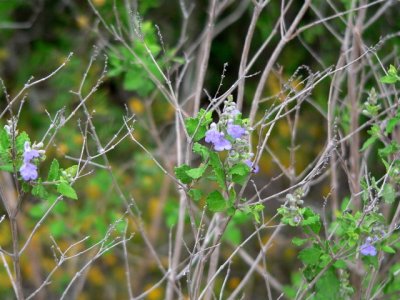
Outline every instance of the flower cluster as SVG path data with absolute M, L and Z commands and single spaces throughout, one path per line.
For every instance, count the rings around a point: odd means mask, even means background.
M 368 237 L 363 245 L 360 246 L 360 253 L 365 256 L 376 256 L 377 252 L 377 251 L 376 247 L 371 244 L 377 240 L 377 238 L 374 238 Z
M 230 96 L 227 101 L 224 102 L 224 108 L 222 113 L 220 116 L 218 123 L 213 122 L 210 126 L 209 130 L 206 132 L 205 141 L 212 144 L 215 151 L 222 151 L 227 150 L 229 151 L 228 162 L 231 166 L 239 162 L 243 162 L 252 168 L 252 173 L 256 173 L 260 170 L 258 166 L 253 166 L 251 159 L 254 155 L 254 154 L 250 152 L 249 139 L 249 133 L 252 129 L 248 126 L 248 120 L 241 118 L 241 114 L 237 107 Z
M 20 169 L 20 173 L 23 179 L 23 180 L 28 181 L 37 179 L 38 175 L 38 173 L 37 166 L 32 162 L 35 158 L 39 158 L 41 154 L 42 151 L 30 148 L 30 144 L 27 140 L 24 145 L 23 162 L 23 164 Z

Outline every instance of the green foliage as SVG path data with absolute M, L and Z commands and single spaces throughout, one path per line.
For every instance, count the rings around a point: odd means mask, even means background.
M 197 202 L 198 201 L 203 197 L 203 192 L 201 190 L 197 189 L 190 189 L 188 193 L 193 200 Z
M 185 121 L 185 126 L 188 133 L 191 138 L 196 142 L 205 137 L 206 131 L 207 131 L 207 127 L 212 121 L 212 112 L 210 111 L 208 112 L 203 109 L 201 109 L 196 117 L 192 118 L 186 118 Z M 198 145 L 195 150 L 199 149 Z
M 215 190 L 208 195 L 206 201 L 208 209 L 213 212 L 220 212 L 225 211 L 228 206 L 228 202 L 226 200 L 219 191 Z
M 187 165 L 185 164 L 174 168 L 175 175 L 182 183 L 186 184 L 191 183 L 192 179 L 186 172 L 190 170 L 190 167 Z
M 332 268 L 331 268 L 327 270 L 317 282 L 316 285 L 316 289 L 315 298 L 313 299 L 320 300 L 334 300 L 338 299 L 338 295 L 340 295 L 340 282 L 335 273 L 334 269 Z
M 110 70 L 108 74 L 110 77 L 123 76 L 123 88 L 128 91 L 136 91 L 140 96 L 145 97 L 149 95 L 155 88 L 155 84 L 153 82 L 153 77 L 161 82 L 163 78 L 158 68 L 151 57 L 158 57 L 161 51 L 161 47 L 158 42 L 157 34 L 154 25 L 150 22 L 146 21 L 141 23 L 140 30 L 141 28 L 140 36 L 131 46 L 130 50 L 123 46 L 116 47 L 109 53 L 110 61 Z M 173 55 L 173 51 L 165 54 L 165 61 L 169 60 Z M 158 58 L 157 62 L 161 69 L 165 66 L 165 62 Z
M 73 188 L 73 187 L 66 182 L 60 182 L 57 186 L 57 191 L 62 195 L 72 199 L 77 200 L 78 198 L 76 191 Z
M 211 152 L 210 155 L 210 164 L 212 168 L 213 173 L 215 177 L 215 179 L 221 189 L 224 190 L 226 189 L 225 174 L 223 166 L 221 161 L 217 153 L 213 152 Z
M 208 166 L 208 164 L 204 164 L 197 168 L 193 168 L 186 171 L 185 171 L 188 176 L 193 179 L 198 179 L 203 176 L 204 173 Z
M 50 170 L 49 171 L 47 180 L 51 182 L 51 181 L 55 181 L 59 179 L 60 173 L 60 169 L 59 162 L 55 159 L 54 158 L 50 166 Z
M 398 72 L 395 66 L 391 65 L 390 66 L 387 72 L 387 75 L 381 77 L 380 81 L 383 83 L 388 84 L 393 84 L 399 81 L 400 81 L 400 77 L 398 74 Z

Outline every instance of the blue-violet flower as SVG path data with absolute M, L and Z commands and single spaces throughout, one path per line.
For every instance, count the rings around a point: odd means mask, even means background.
M 245 128 L 244 128 L 239 125 L 235 125 L 231 123 L 229 123 L 227 127 L 227 133 L 232 137 L 236 139 L 238 139 L 242 137 L 246 132 Z
M 377 249 L 370 243 L 374 240 L 370 237 L 368 237 L 363 245 L 362 244 L 360 248 L 360 252 L 362 255 L 369 256 L 376 256 L 377 252 Z
M 249 159 L 245 160 L 244 162 L 252 169 L 252 173 L 258 173 L 259 171 L 259 166 L 257 165 L 253 166 L 253 162 Z
M 37 167 L 35 164 L 32 163 L 32 159 L 40 157 L 40 154 L 38 150 L 32 149 L 31 150 L 30 144 L 27 140 L 24 145 L 23 162 L 24 162 L 19 171 L 23 179 L 26 181 L 34 180 L 38 178 L 38 174 Z
M 230 150 L 232 147 L 231 143 L 226 139 L 225 140 L 224 134 L 218 131 L 215 123 L 210 124 L 210 128 L 206 133 L 205 141 L 213 144 L 215 150 L 217 151 Z

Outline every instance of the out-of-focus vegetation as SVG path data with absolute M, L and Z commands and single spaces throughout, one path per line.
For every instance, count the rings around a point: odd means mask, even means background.
M 5 93 L 16 95 L 31 76 L 43 78 L 60 66 L 73 53 L 63 69 L 49 79 L 29 90 L 19 118 L 18 130 L 27 132 L 32 141 L 40 141 L 56 113 L 68 116 L 80 103 L 75 91 L 79 89 L 83 76 L 88 72 L 82 94 L 88 93 L 106 67 L 106 75 L 92 98 L 85 102 L 100 140 L 108 141 L 125 125 L 122 116 L 135 115 L 133 137 L 161 161 L 171 174 L 176 163 L 173 153 L 175 137 L 169 134 L 176 122 L 174 107 L 167 101 L 144 69 L 148 68 L 157 79 L 164 80 L 146 51 L 151 51 L 161 68 L 174 76 L 176 69 L 181 68 L 196 46 L 207 18 L 207 1 L 187 1 L 194 6 L 187 28 L 187 40 L 179 41 L 182 28 L 182 15 L 178 1 L 154 0 L 132 1 L 92 0 L 91 5 L 85 1 L 49 0 L 0 0 L 0 76 L 8 90 L 1 91 L 0 110 L 6 106 Z M 111 150 L 106 154 L 113 171 L 103 168 L 104 156 L 94 159 L 92 170 L 73 185 L 79 200 L 67 199 L 59 203 L 36 232 L 21 262 L 24 286 L 27 291 L 34 291 L 54 267 L 52 236 L 62 250 L 85 236 L 90 237 L 72 251 L 77 252 L 103 238 L 111 224 L 124 217 L 126 209 L 121 193 L 128 199 L 135 198 L 135 209 L 142 221 L 119 222 L 114 236 L 133 231 L 134 235 L 127 243 L 133 290 L 138 294 L 154 287 L 144 298 L 149 300 L 164 299 L 165 285 L 155 285 L 160 279 L 160 264 L 168 270 L 170 233 L 174 232 L 179 213 L 179 196 L 172 181 L 155 163 L 150 155 L 128 137 Z M 311 96 L 312 102 L 302 104 L 298 124 L 284 118 L 277 122 L 268 146 L 272 155 L 264 153 L 259 162 L 260 172 L 253 178 L 256 183 L 268 181 L 275 177 L 273 192 L 289 184 L 290 179 L 283 179 L 282 172 L 299 175 L 318 156 L 325 143 L 327 132 L 324 115 L 328 114 L 327 99 L 331 82 L 326 79 L 314 87 Z M 282 101 L 291 93 L 304 87 L 303 79 L 313 73 L 336 64 L 342 45 L 340 39 L 331 38 L 336 33 L 341 34 L 347 27 L 347 15 L 343 14 L 306 30 L 285 47 L 265 85 L 264 99 L 270 97 Z M 224 15 L 236 17 L 230 27 L 225 27 L 223 15 L 213 42 L 204 87 L 211 96 L 218 90 L 224 72 L 221 94 L 236 81 L 243 46 L 252 12 L 252 5 L 235 1 L 231 2 Z M 86 279 L 76 290 L 76 299 L 128 299 L 122 247 L 116 247 L 103 255 L 82 274 Z M 94 153 L 100 149 L 92 137 L 84 141 L 84 115 L 78 111 L 59 131 L 46 150 L 46 159 L 39 167 L 48 171 L 54 158 L 66 169 L 75 164 L 81 153 L 83 142 Z M 290 243 L 291 233 L 278 235 L 266 252 L 268 270 L 287 286 L 288 294 L 292 293 L 289 286 L 300 279 L 298 271 L 302 264 L 297 260 L 298 247 Z M 381 37 L 400 30 L 400 7 L 397 3 L 362 33 L 363 44 L 375 47 Z M 27 197 L 24 201 L 18 223 L 21 237 L 25 239 L 55 199 L 50 197 L 45 201 L 36 197 Z M 236 214 L 222 239 L 226 245 L 221 251 L 221 258 L 226 259 L 254 228 L 252 218 L 245 214 Z M 273 0 L 259 18 L 250 52 L 256 51 L 273 29 L 281 11 L 281 1 Z M 58 296 L 82 265 L 83 260 L 70 261 L 55 272 L 49 284 L 36 299 L 49 299 L 44 295 Z M 315 8 L 308 11 L 298 28 L 322 18 L 318 13 L 328 16 L 351 8 L 354 1 L 312 1 Z M 272 52 L 267 48 L 251 69 L 254 74 L 246 79 L 243 115 L 248 115 L 259 78 L 259 73 Z M 130 46 L 145 64 L 137 64 L 127 46 L 109 35 L 103 23 L 112 24 L 114 30 L 134 35 L 138 25 L 148 48 L 138 41 Z M 218 291 L 224 283 L 228 292 L 238 286 L 249 266 L 235 257 L 228 282 L 218 277 L 214 289 Z M 324 198 L 331 193 L 330 180 L 326 177 L 313 187 L 306 201 L 320 209 Z M 379 46 L 379 56 L 388 58 L 383 64 L 396 63 L 400 38 L 392 38 Z M 350 132 L 350 107 L 338 107 L 336 115 L 338 129 L 345 134 Z M 0 267 L 0 299 L 12 299 L 13 291 L 5 269 Z M 9 250 L 12 243 L 7 218 L 0 225 L 0 247 Z M 265 299 L 257 296 L 262 278 L 254 277 L 245 289 L 251 299 Z M 143 229 L 160 256 L 160 263 L 153 259 L 140 233 Z M 271 237 L 264 233 L 245 248 L 250 252 Z M 266 202 L 265 221 L 275 214 L 279 204 Z M 287 15 L 288 20 L 294 19 L 303 1 L 295 1 Z M 255 119 L 262 118 L 264 111 L 271 108 L 271 102 L 263 101 Z M 345 183 L 338 193 L 340 199 L 350 194 L 349 188 Z M 192 93 L 188 78 L 182 93 L 186 98 Z M 291 145 L 293 126 L 297 127 L 296 145 Z M 273 49 L 280 39 L 279 34 L 273 38 L 269 47 Z M 372 172 L 384 173 L 384 166 L 377 166 Z M 196 78 L 195 70 L 191 70 L 185 76 Z M 202 106 L 207 106 L 208 99 L 203 93 Z M 96 59 L 88 70 L 88 65 L 95 53 Z M 127 12 L 127 2 L 131 2 L 132 12 Z M 296 147 L 296 159 L 292 155 L 292 147 Z M 366 16 L 375 14 L 372 8 Z M 363 115 L 360 124 L 368 120 Z M 259 139 L 254 134 L 254 145 Z M 121 24 L 115 22 L 118 14 Z M 0 207 L 0 216 L 6 212 Z M 198 203 L 203 207 L 205 198 Z M 1 127 L 7 123 L 3 117 Z M 86 258 L 94 254 L 89 251 Z M 361 135 L 367 137 L 366 130 Z

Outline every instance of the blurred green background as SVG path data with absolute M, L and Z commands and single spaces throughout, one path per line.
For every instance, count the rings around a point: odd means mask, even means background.
M 39 141 L 50 125 L 46 112 L 53 116 L 62 108 L 67 116 L 80 102 L 70 91 L 77 91 L 93 52 L 100 53 L 89 72 L 85 87 L 86 93 L 96 82 L 108 56 L 108 71 L 104 81 L 87 104 L 90 111 L 94 111 L 93 120 L 100 138 L 107 142 L 123 124 L 122 116 L 128 112 L 136 114 L 135 138 L 151 151 L 164 151 L 149 132 L 152 126 L 158 128 L 164 147 L 174 144 L 170 133 L 174 123 L 174 110 L 152 84 L 141 67 L 131 62 L 130 54 L 116 41 L 111 39 L 86 1 L 60 0 L 0 0 L 0 74 L 10 95 L 16 95 L 30 77 L 40 78 L 47 75 L 63 63 L 70 52 L 74 53 L 66 67 L 50 79 L 30 90 L 21 114 L 19 129 L 27 131 L 32 140 Z M 109 225 L 124 214 L 124 208 L 107 170 L 93 167 L 93 173 L 77 182 L 79 201 L 62 201 L 36 234 L 22 263 L 24 283 L 28 289 L 34 289 L 54 266 L 49 236 L 53 235 L 62 249 L 83 236 L 90 236 L 86 246 L 103 237 Z M 143 225 L 162 257 L 162 263 L 168 268 L 168 229 L 175 224 L 178 213 L 178 198 L 173 184 L 141 149 L 129 140 L 125 140 L 108 154 L 116 178 L 127 195 L 131 194 L 136 200 L 144 221 Z M 182 19 L 178 1 L 140 0 L 137 7 L 146 41 L 163 68 L 179 65 L 191 43 L 199 36 L 206 20 L 207 1 L 192 1 L 195 5 L 188 28 L 188 40 L 184 47 L 177 49 Z M 322 70 L 336 63 L 341 45 L 327 33 L 327 29 L 322 25 L 311 28 L 289 43 L 278 60 L 279 65 L 266 82 L 265 96 L 285 97 L 284 84 L 301 65 L 306 65 L 313 71 Z M 215 37 L 212 45 L 210 62 L 204 87 L 213 95 L 218 88 L 224 63 L 228 63 L 222 91 L 236 81 L 243 44 L 252 11 L 249 5 L 240 12 L 239 20 Z M 85 286 L 78 299 L 122 299 L 127 296 L 121 248 L 116 248 L 97 261 L 88 271 Z M 296 153 L 295 171 L 298 175 L 320 152 L 326 140 L 325 118 L 306 102 L 302 107 L 297 139 L 299 147 Z M 46 153 L 47 159 L 40 167 L 47 171 L 53 157 L 57 158 L 65 168 L 75 163 L 69 157 L 79 157 L 83 140 L 79 127 L 82 116 L 78 113 L 57 135 Z M 139 233 L 128 244 L 135 291 L 144 291 L 159 280 L 160 272 L 149 254 Z M 288 285 L 299 267 L 296 257 L 296 251 L 283 236 L 279 236 L 268 251 L 271 272 Z M 381 36 L 400 30 L 400 10 L 398 6 L 384 14 L 363 36 L 365 43 L 372 46 L 378 42 Z M 270 146 L 283 166 L 289 167 L 291 130 L 287 121 L 283 119 L 277 123 Z M 19 224 L 22 237 L 26 237 L 48 206 L 48 202 L 32 198 L 24 203 Z M 253 53 L 271 31 L 280 13 L 280 1 L 272 1 L 258 22 L 252 49 Z M 253 229 L 251 222 L 237 219 L 229 228 L 222 257 L 228 257 L 237 243 Z M 56 272 L 47 290 L 57 296 L 79 267 L 71 263 Z M 261 171 L 256 180 L 265 181 L 281 173 L 271 156 L 264 155 L 260 163 Z M 115 24 L 113 0 L 92 0 L 93 5 L 109 24 Z M 311 98 L 326 113 L 329 79 L 315 87 Z M 249 111 L 252 96 L 259 78 L 255 76 L 246 80 L 244 115 Z M 226 286 L 230 290 L 238 285 L 246 267 L 239 259 Z M 4 268 L 0 268 L 0 299 L 11 297 L 12 290 Z M 0 246 L 6 249 L 10 247 L 9 224 L 5 220 L 0 226 Z M 313 197 L 319 201 L 330 192 L 329 183 L 324 181 L 313 189 Z M 262 69 L 278 39 L 276 38 L 251 70 L 256 73 Z M 399 39 L 392 39 L 379 50 L 383 57 L 399 46 Z M 124 1 L 116 1 L 124 28 L 129 28 Z M 150 68 L 154 68 L 141 44 L 137 42 L 133 47 Z M 162 299 L 165 287 L 161 285 L 150 292 L 146 299 Z M 312 1 L 326 15 L 334 14 L 332 8 L 324 1 Z M 346 25 L 339 17 L 329 23 L 337 32 L 343 32 Z M 302 1 L 296 1 L 286 18 L 293 19 Z M 316 20 L 315 12 L 309 11 L 301 25 Z M 333 1 L 341 12 L 350 1 Z M 256 293 L 258 278 L 254 278 L 247 289 Z M 238 9 L 240 0 L 228 7 L 226 14 Z M 348 121 L 345 112 L 339 116 L 344 130 Z M 4 94 L 0 92 L 0 109 L 6 106 Z M 175 164 L 173 160 L 162 162 L 171 170 Z M 129 222 L 129 231 L 137 232 L 134 222 Z M 302 78 L 295 77 L 291 83 L 294 87 Z M 266 217 L 274 214 L 276 209 L 266 210 Z M 156 24 L 160 30 L 164 45 L 161 44 Z M 261 106 L 260 112 L 269 107 L 267 102 Z M 90 149 L 96 150 L 95 143 L 89 142 Z M 288 182 L 283 181 L 277 185 L 286 186 Z M 102 165 L 102 158 L 94 160 Z M 267 240 L 270 236 L 264 235 L 262 239 Z

